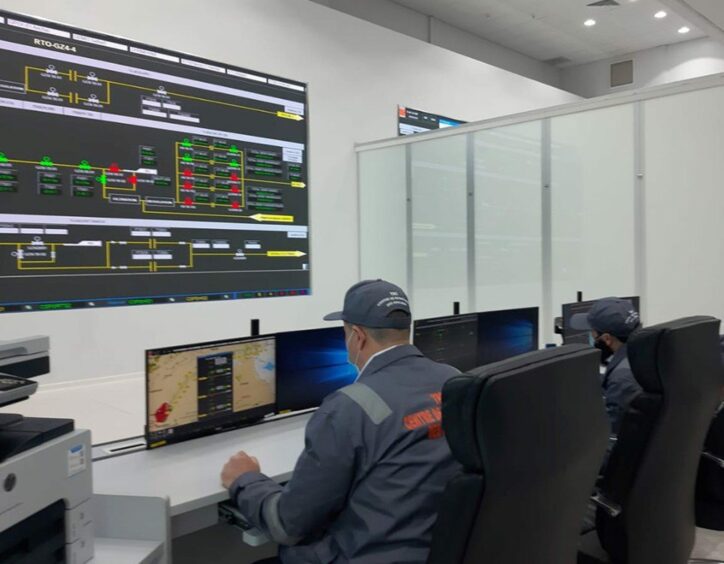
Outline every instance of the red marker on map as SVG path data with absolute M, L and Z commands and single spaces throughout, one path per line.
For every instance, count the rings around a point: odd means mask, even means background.
M 193 203 L 192 198 L 188 197 L 186 197 L 184 201 L 184 204 L 187 205 L 192 205 Z
M 112 162 L 109 168 L 109 171 L 112 172 L 116 173 L 120 171 L 119 165 L 118 164 L 114 162 L 113 164 Z
M 239 202 L 232 202 L 231 207 L 234 209 L 238 209 L 240 206 Z
M 186 177 L 191 177 L 192 175 L 192 173 L 190 169 L 185 169 L 183 172 L 183 176 Z
M 128 178 L 129 183 L 133 185 L 136 185 L 137 183 L 137 177 L 134 175 Z
M 165 402 L 154 412 L 155 419 L 157 423 L 164 423 L 168 418 L 172 410 L 170 403 Z
M 235 186 L 231 188 L 231 192 L 234 193 L 239 193 L 240 190 L 239 187 Z
M 231 181 L 238 181 L 239 179 L 238 175 L 235 173 L 231 173 L 230 178 Z
M 184 189 L 191 189 L 193 185 L 192 184 L 190 181 L 185 181 L 183 184 Z

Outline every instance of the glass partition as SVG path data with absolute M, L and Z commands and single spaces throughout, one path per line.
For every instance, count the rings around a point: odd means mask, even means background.
M 724 302 L 722 298 L 722 281 L 724 277 L 724 186 L 724 88 L 719 87 L 644 101 L 643 121 L 645 134 L 644 153 L 645 164 L 646 288 L 647 322 L 654 323 L 685 316 L 703 314 L 724 318 Z
M 407 262 L 408 251 L 407 236 L 408 230 L 405 146 L 394 147 L 362 153 L 359 158 L 360 249 L 361 279 L 372 279 L 381 278 L 393 281 L 405 289 L 408 281 Z
M 586 300 L 609 296 L 641 295 L 644 319 L 648 324 L 691 314 L 724 315 L 719 282 L 724 276 L 724 239 L 721 219 L 724 214 L 724 158 L 724 79 L 706 79 L 701 86 L 680 85 L 672 92 L 641 93 L 623 100 L 586 101 L 563 113 L 558 109 L 537 114 L 536 120 L 501 126 L 471 124 L 458 131 L 429 133 L 417 139 L 398 140 L 385 150 L 360 150 L 362 276 L 381 275 L 407 279 L 417 318 L 451 314 L 453 301 L 461 302 L 462 312 L 540 306 L 542 342 L 561 342 L 553 335 L 553 318 L 560 314 L 562 304 L 575 301 L 579 290 Z M 379 212 L 380 201 L 391 207 Z M 367 168 L 374 164 L 376 177 Z
M 575 301 L 577 291 L 582 291 L 584 299 L 594 299 L 611 295 L 630 296 L 636 293 L 635 244 L 635 225 L 634 113 L 632 104 L 551 118 L 551 280 L 553 315 L 560 315 L 560 304 Z M 543 327 L 544 331 L 553 329 L 550 323 Z
M 461 312 L 469 311 L 468 255 L 467 186 L 466 164 L 467 136 L 461 135 L 416 143 L 411 146 L 412 230 L 412 298 L 415 316 L 420 318 L 452 314 L 453 302 L 461 302 Z
M 496 129 L 484 130 L 474 134 L 475 226 L 475 251 L 476 311 L 483 311 L 542 305 L 542 258 L 541 121 L 536 121 Z

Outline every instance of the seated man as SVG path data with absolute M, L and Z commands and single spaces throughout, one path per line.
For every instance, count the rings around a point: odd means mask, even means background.
M 247 519 L 281 545 L 278 558 L 284 563 L 424 563 L 427 558 L 440 495 L 458 467 L 442 434 L 440 402 L 442 385 L 459 371 L 425 358 L 410 342 L 411 315 L 407 298 L 401 289 L 383 280 L 359 282 L 346 293 L 343 312 L 327 315 L 325 320 L 343 320 L 349 359 L 361 371 L 357 382 L 328 396 L 307 424 L 304 448 L 290 481 L 283 487 L 261 473 L 257 460 L 240 451 L 223 468 L 222 482 Z
M 591 331 L 591 344 L 602 351 L 602 360 L 608 363 L 602 379 L 602 384 L 606 407 L 613 435 L 618 434 L 622 418 L 630 402 L 642 390 L 633 374 L 627 356 L 627 342 L 632 333 L 641 326 L 639 313 L 635 309 L 631 301 L 617 298 L 606 298 L 596 302 L 588 313 L 581 313 L 573 315 L 570 322 L 572 329 Z

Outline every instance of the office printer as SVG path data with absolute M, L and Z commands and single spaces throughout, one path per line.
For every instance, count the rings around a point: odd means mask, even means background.
M 36 564 L 55 563 L 84 564 L 93 559 L 93 526 L 91 510 L 92 483 L 90 431 L 75 430 L 73 420 L 28 417 L 0 412 L 0 540 L 0 562 Z M 47 373 L 49 369 L 49 341 L 47 337 L 32 337 L 28 339 L 0 342 L 0 406 L 12 404 L 26 399 L 36 391 L 38 383 L 25 378 Z

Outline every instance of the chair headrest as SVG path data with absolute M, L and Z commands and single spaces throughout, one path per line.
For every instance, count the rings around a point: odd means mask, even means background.
M 714 352 L 718 350 L 719 328 L 720 320 L 707 316 L 697 316 L 684 318 L 652 326 L 638 330 L 628 340 L 628 359 L 635 378 L 645 392 L 660 394 L 666 390 L 668 382 L 664 368 L 672 369 L 684 362 L 695 374 L 698 370 L 694 364 L 711 365 Z
M 478 368 L 449 380 L 444 386 L 442 406 L 444 431 L 453 455 L 468 471 L 481 472 L 484 466 L 485 438 L 479 424 L 481 419 L 491 417 L 491 413 L 499 413 L 506 408 L 499 403 L 509 400 L 513 406 L 530 401 L 555 407 L 570 391 L 570 381 L 584 380 L 587 374 L 597 388 L 600 354 L 597 350 L 585 345 L 567 345 L 562 347 L 541 350 Z M 547 378 L 543 393 L 549 397 L 540 397 L 541 391 L 537 388 L 535 397 L 531 397 L 531 382 L 544 373 Z M 600 391 L 585 395 L 584 404 L 590 398 L 599 403 L 591 408 L 599 407 L 603 413 Z M 485 428 L 485 432 L 497 432 L 489 425 Z M 555 363 L 557 370 L 550 370 Z M 526 422 L 530 425 L 536 422 Z

